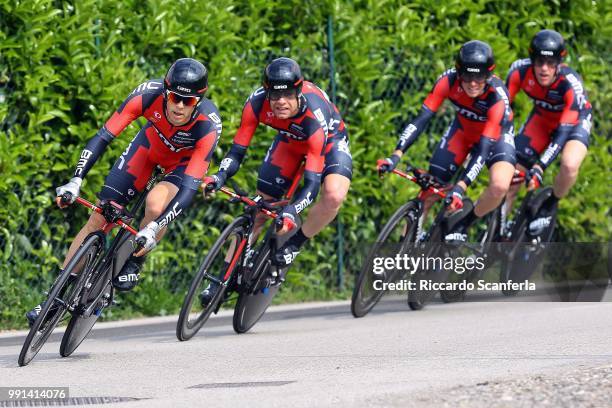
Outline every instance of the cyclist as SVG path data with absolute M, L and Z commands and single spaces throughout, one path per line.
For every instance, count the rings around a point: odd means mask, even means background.
M 280 199 L 291 184 L 301 163 L 305 158 L 304 186 L 296 193 L 295 200 L 280 211 L 284 226 L 278 233 L 283 235 L 295 224 L 298 214 L 314 201 L 322 184 L 322 197 L 313 207 L 301 228 L 280 247 L 274 256 L 274 262 L 280 266 L 287 266 L 293 262 L 303 244 L 315 235 L 334 219 L 348 192 L 352 176 L 352 163 L 346 127 L 337 109 L 325 92 L 312 83 L 304 80 L 300 67 L 293 59 L 282 57 L 272 61 L 264 70 L 263 86 L 254 91 L 247 100 L 242 112 L 241 123 L 230 150 L 220 164 L 219 171 L 206 181 L 216 190 L 237 172 L 259 123 L 272 127 L 278 132 L 259 170 L 257 190 L 265 199 Z M 202 304 L 207 304 L 218 287 L 213 285 L 202 292 Z M 259 225 L 265 220 L 261 218 Z
M 473 209 L 462 216 L 451 231 L 447 231 L 446 240 L 466 241 L 466 229 L 475 221 L 497 207 L 501 202 L 507 192 L 513 176 L 516 161 L 513 140 L 513 116 L 509 102 L 508 93 L 502 81 L 491 72 L 495 67 L 492 49 L 488 44 L 474 39 L 462 45 L 456 57 L 456 68 L 447 70 L 437 80 L 431 92 L 426 98 L 418 115 L 405 128 L 401 134 L 394 153 L 378 166 L 381 172 L 391 171 L 396 167 L 405 151 L 413 144 L 442 104 L 445 99 L 450 99 L 456 110 L 456 116 L 446 131 L 431 159 L 429 172 L 445 183 L 449 183 L 469 153 L 471 157 L 464 171 L 448 194 L 449 210 L 454 211 L 463 207 L 462 198 L 467 188 L 475 179 L 485 164 L 489 167 L 490 173 L 489 185 L 480 197 Z
M 78 196 L 83 179 L 110 143 L 131 123 L 140 117 L 145 117 L 147 121 L 116 162 L 107 176 L 99 196 L 102 201 L 111 200 L 125 206 L 138 192 L 143 190 L 157 164 L 165 170 L 165 177 L 148 193 L 144 216 L 137 237 L 144 239 L 144 247 L 131 256 L 112 283 L 118 290 L 127 291 L 136 286 L 146 253 L 153 249 L 164 234 L 168 224 L 187 208 L 196 193 L 207 170 L 210 159 L 221 133 L 222 125 L 217 106 L 204 96 L 208 86 L 208 72 L 203 64 L 193 58 L 181 58 L 174 62 L 163 79 L 153 79 L 139 85 L 127 98 L 119 108 L 88 143 L 82 151 L 72 179 L 56 189 L 58 206 L 65 206 L 58 197 L 69 192 L 72 204 Z M 62 268 L 66 266 L 87 235 L 101 229 L 105 222 L 104 216 L 94 212 L 72 242 Z M 28 320 L 32 325 L 40 312 L 41 304 L 26 314 Z
M 553 183 L 553 193 L 543 206 L 537 218 L 530 223 L 530 233 L 535 234 L 547 227 L 552 219 L 548 216 L 556 207 L 559 200 L 567 194 L 576 181 L 579 169 L 587 153 L 592 116 L 592 107 L 588 100 L 581 77 L 573 70 L 562 62 L 567 53 L 563 37 L 558 32 L 551 30 L 542 30 L 533 37 L 529 49 L 529 58 L 515 61 L 512 65 L 506 80 L 511 103 L 519 91 L 523 90 L 534 102 L 532 111 L 520 130 L 516 139 L 517 159 L 517 168 L 527 172 L 526 182 L 532 189 L 541 185 L 544 171 L 550 166 L 557 156 L 561 154 L 560 169 Z M 508 196 L 509 206 L 514 201 L 520 185 L 512 187 Z

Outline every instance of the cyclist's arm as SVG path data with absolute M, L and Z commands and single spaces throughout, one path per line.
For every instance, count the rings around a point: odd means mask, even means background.
M 509 100 L 512 105 L 516 96 L 521 88 L 521 81 L 520 70 L 516 69 L 511 69 L 506 79 L 506 87 L 508 91 Z
M 401 157 L 406 150 L 416 141 L 427 125 L 449 94 L 450 86 L 450 81 L 448 75 L 442 75 L 437 81 L 432 90 L 425 100 L 419 113 L 416 118 L 411 121 L 404 129 L 400 136 L 394 153 Z
M 189 206 L 199 187 L 200 187 L 202 178 L 208 169 L 211 158 L 218 140 L 218 132 L 214 129 L 196 143 L 194 151 L 186 168 L 182 183 L 175 197 L 168 205 L 163 213 L 155 220 L 161 229 L 174 219 L 185 209 Z
M 472 153 L 472 157 L 459 180 L 467 187 L 474 181 L 482 169 L 485 165 L 492 147 L 501 136 L 507 105 L 501 98 L 487 111 L 487 120 L 485 127 L 478 143 Z
M 130 94 L 126 99 L 121 106 L 96 134 L 90 139 L 85 147 L 82 151 L 76 168 L 74 173 L 74 177 L 84 178 L 105 150 L 109 143 L 116 137 L 132 122 L 142 115 L 143 111 L 143 105 L 150 102 L 153 97 L 151 94 L 143 94 L 136 91 L 142 87 L 142 85 Z
M 319 129 L 314 134 L 309 137 L 309 146 L 306 158 L 304 176 L 303 174 L 304 183 L 302 187 L 296 194 L 292 204 L 297 215 L 301 212 L 316 199 L 320 189 L 321 180 L 325 158 L 324 154 L 326 137 L 323 129 Z
M 239 128 L 234 138 L 232 146 L 220 164 L 219 172 L 225 172 L 229 178 L 236 174 L 240 167 L 241 163 L 245 156 L 248 148 L 259 122 L 249 99 L 243 109 L 240 127 Z
M 551 139 L 550 143 L 538 160 L 537 164 L 544 170 L 553 162 L 560 153 L 577 123 L 580 115 L 580 108 L 579 103 L 576 99 L 576 95 L 573 89 L 571 88 L 564 94 L 564 99 L 565 105 L 560 118 L 560 123 L 553 133 Z

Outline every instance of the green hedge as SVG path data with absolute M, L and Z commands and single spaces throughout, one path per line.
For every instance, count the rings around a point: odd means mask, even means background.
M 612 13 L 607 2 L 579 1 L 534 2 L 486 1 L 471 2 L 397 1 L 294 1 L 274 2 L 258 0 L 203 2 L 199 1 L 38 1 L 0 0 L 0 245 L 0 327 L 23 327 L 22 313 L 40 300 L 41 292 L 48 287 L 71 239 L 88 217 L 84 210 L 61 212 L 52 207 L 53 189 L 68 179 L 82 147 L 134 87 L 150 77 L 161 77 L 173 60 L 187 55 L 203 60 L 210 70 L 210 98 L 220 107 L 225 129 L 216 154 L 218 160 L 227 149 L 240 120 L 241 104 L 260 81 L 262 68 L 273 56 L 288 55 L 298 59 L 307 77 L 329 91 L 329 70 L 326 29 L 328 15 L 334 19 L 338 104 L 347 120 L 356 175 L 342 214 L 345 230 L 347 289 L 357 266 L 355 254 L 359 243 L 373 241 L 379 226 L 398 204 L 415 193 L 416 189 L 390 177 L 381 184 L 372 170 L 376 159 L 391 152 L 400 126 L 417 110 L 436 77 L 453 63 L 454 54 L 461 43 L 474 37 L 489 42 L 497 55 L 497 74 L 504 77 L 511 61 L 526 56 L 527 41 L 542 27 L 555 28 L 567 36 L 570 52 L 569 62 L 583 77 L 594 107 L 595 125 L 589 154 L 575 188 L 561 206 L 561 234 L 565 241 L 608 241 L 612 229 L 608 205 L 610 195 L 610 56 L 608 46 Z M 134 314 L 150 315 L 177 312 L 192 272 L 227 221 L 240 210 L 218 199 L 209 203 L 198 199 L 185 217 L 174 224 L 169 235 L 151 257 L 145 281 L 112 312 L 118 317 Z M 335 289 L 335 228 L 329 227 L 301 255 L 280 300 L 319 299 L 347 295 Z M 87 177 L 82 192 L 92 199 L 111 165 L 143 123 L 142 119 L 125 130 Z M 260 128 L 237 181 L 254 190 L 257 168 L 275 132 Z M 449 109 L 437 117 L 421 140 L 409 153 L 415 164 L 424 166 L 452 113 Z M 530 107 L 526 98 L 518 98 L 516 112 L 518 120 L 524 120 Z

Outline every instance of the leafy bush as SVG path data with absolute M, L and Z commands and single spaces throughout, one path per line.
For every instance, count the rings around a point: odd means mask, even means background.
M 354 161 L 354 179 L 343 213 L 347 289 L 358 266 L 355 255 L 361 243 L 372 242 L 381 224 L 400 203 L 415 194 L 415 188 L 392 178 L 379 182 L 373 170 L 375 160 L 391 152 L 401 126 L 416 112 L 437 76 L 453 63 L 454 54 L 461 43 L 474 37 L 489 42 L 495 50 L 499 76 L 504 76 L 511 61 L 525 56 L 530 37 L 543 26 L 558 29 L 567 37 L 570 50 L 569 62 L 583 77 L 596 113 L 592 144 L 575 188 L 560 207 L 561 237 L 573 241 L 608 241 L 612 229 L 606 197 L 610 197 L 610 122 L 607 115 L 611 100 L 608 43 L 612 13 L 603 1 L 511 2 L 481 0 L 473 2 L 419 0 L 406 4 L 397 0 L 361 1 L 274 2 L 259 0 L 200 2 L 194 0 L 104 1 L 0 0 L 0 200 L 0 327 L 23 327 L 22 313 L 40 300 L 41 292 L 50 285 L 71 239 L 89 216 L 83 210 L 60 212 L 52 206 L 54 188 L 68 180 L 82 147 L 134 87 L 146 79 L 163 76 L 168 66 L 179 57 L 190 56 L 203 60 L 210 70 L 210 98 L 220 107 L 225 130 L 216 153 L 217 161 L 230 146 L 245 98 L 259 85 L 263 65 L 276 55 L 289 55 L 300 61 L 307 78 L 330 91 L 330 74 L 326 32 L 328 15 L 334 18 L 335 60 L 338 104 L 347 122 Z M 151 256 L 144 281 L 110 317 L 176 312 L 196 266 L 228 220 L 240 210 L 220 200 L 203 202 L 199 197 L 184 217 L 173 224 L 167 237 Z M 280 299 L 298 300 L 347 295 L 336 291 L 336 234 L 332 226 L 307 246 L 298 261 Z M 93 199 L 110 167 L 144 121 L 140 120 L 125 131 L 88 175 L 82 192 Z M 425 166 L 435 144 L 454 113 L 446 106 L 408 155 L 416 165 Z M 259 164 L 275 133 L 261 128 L 257 134 L 237 180 L 253 191 Z M 519 123 L 530 110 L 529 100 L 521 96 L 515 107 Z M 546 172 L 549 183 L 555 170 Z

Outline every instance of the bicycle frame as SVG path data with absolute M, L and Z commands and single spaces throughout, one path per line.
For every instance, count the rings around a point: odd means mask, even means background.
M 103 205 L 96 205 L 78 196 L 75 201 L 80 204 L 103 216 L 106 222 L 101 229 L 101 233 L 106 236 L 116 227 L 122 228 L 113 239 L 110 246 L 104 251 L 102 256 L 98 259 L 94 265 L 96 272 L 92 277 L 91 281 L 97 281 L 98 276 L 102 273 L 106 273 L 114 271 L 114 262 L 116 262 L 116 254 L 120 245 L 122 245 L 126 234 L 136 235 L 138 231 L 125 222 L 133 217 L 121 206 L 111 201 Z M 161 172 L 158 167 L 154 173 L 132 207 L 133 213 L 137 213 L 140 209 L 145 201 L 147 194 L 152 188 Z M 103 289 L 89 305 L 85 310 L 81 311 L 82 315 L 88 317 L 92 314 L 96 305 L 104 295 Z M 85 286 L 81 298 L 87 299 L 91 289 L 95 289 L 94 285 Z M 112 214 L 108 214 L 105 210 L 108 206 L 112 206 L 116 212 Z M 112 287 L 109 302 L 112 302 L 114 295 L 114 289 Z M 107 277 L 110 281 L 111 276 Z
M 223 280 L 219 280 L 216 276 L 209 275 L 209 278 L 219 284 L 227 285 L 231 274 L 237 264 L 241 258 L 252 234 L 256 215 L 259 211 L 270 219 L 276 220 L 279 216 L 274 211 L 276 207 L 282 206 L 288 204 L 296 191 L 306 166 L 302 163 L 296 174 L 290 187 L 284 199 L 271 203 L 258 199 L 262 196 L 257 196 L 253 199 L 249 198 L 246 194 L 240 194 L 226 187 L 221 187 L 220 191 L 227 195 L 230 201 L 241 202 L 247 206 L 244 215 L 250 218 L 249 227 L 245 235 L 234 252 L 228 267 L 223 276 Z

